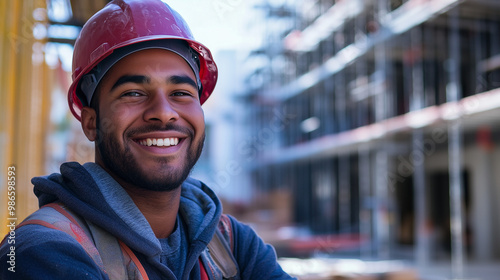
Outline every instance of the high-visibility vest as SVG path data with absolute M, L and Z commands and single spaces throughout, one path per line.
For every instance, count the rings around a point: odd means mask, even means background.
M 110 280 L 123 280 L 124 279 L 145 280 L 149 279 L 144 268 L 133 252 L 128 246 L 106 231 L 90 222 L 83 219 L 62 204 L 56 203 L 51 203 L 42 207 L 28 217 L 20 224 L 16 228 L 26 225 L 35 224 L 62 231 L 70 235 L 84 248 L 87 253 L 100 268 L 104 272 L 107 274 Z M 231 222 L 227 216 L 223 214 L 220 219 L 217 229 L 207 247 L 201 254 L 199 259 L 201 279 L 239 279 L 239 273 L 237 264 L 232 253 L 233 242 Z

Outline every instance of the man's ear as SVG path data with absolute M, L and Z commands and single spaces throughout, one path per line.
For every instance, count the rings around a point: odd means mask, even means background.
M 83 131 L 87 138 L 91 141 L 95 141 L 97 137 L 97 130 L 96 125 L 97 119 L 96 112 L 93 108 L 89 107 L 83 107 L 81 111 L 81 124 Z

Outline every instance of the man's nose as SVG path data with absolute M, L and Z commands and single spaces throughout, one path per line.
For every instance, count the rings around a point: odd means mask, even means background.
M 151 100 L 149 105 L 144 114 L 145 121 L 159 121 L 165 123 L 176 121 L 179 117 L 178 113 L 172 105 L 167 95 L 163 92 L 159 91 L 155 95 L 153 99 Z

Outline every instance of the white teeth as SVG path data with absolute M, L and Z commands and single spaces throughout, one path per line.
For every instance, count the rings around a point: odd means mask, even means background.
M 140 144 L 144 146 L 152 146 L 165 147 L 178 145 L 179 141 L 179 139 L 177 138 L 173 138 L 155 139 L 148 138 L 144 140 L 140 140 L 139 143 Z

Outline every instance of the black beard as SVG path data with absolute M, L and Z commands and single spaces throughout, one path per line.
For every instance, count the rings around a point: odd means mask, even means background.
M 128 184 L 137 188 L 154 191 L 173 191 L 180 187 L 189 175 L 192 169 L 199 158 L 203 149 L 205 137 L 204 131 L 202 137 L 198 143 L 194 143 L 194 134 L 191 130 L 173 125 L 162 126 L 154 125 L 145 126 L 127 133 L 125 139 L 132 139 L 128 136 L 138 133 L 173 130 L 180 131 L 187 134 L 192 141 L 184 166 L 176 170 L 172 170 L 172 168 L 168 168 L 161 174 L 147 174 L 141 171 L 139 164 L 130 152 L 130 146 L 125 143 L 124 149 L 119 148 L 118 141 L 113 140 L 111 135 L 106 133 L 106 129 L 101 129 L 101 121 L 97 114 L 97 136 L 96 145 L 102 161 L 106 169 L 123 182 Z M 168 158 L 158 159 L 159 165 L 168 163 Z M 155 177 L 149 175 L 160 175 Z

